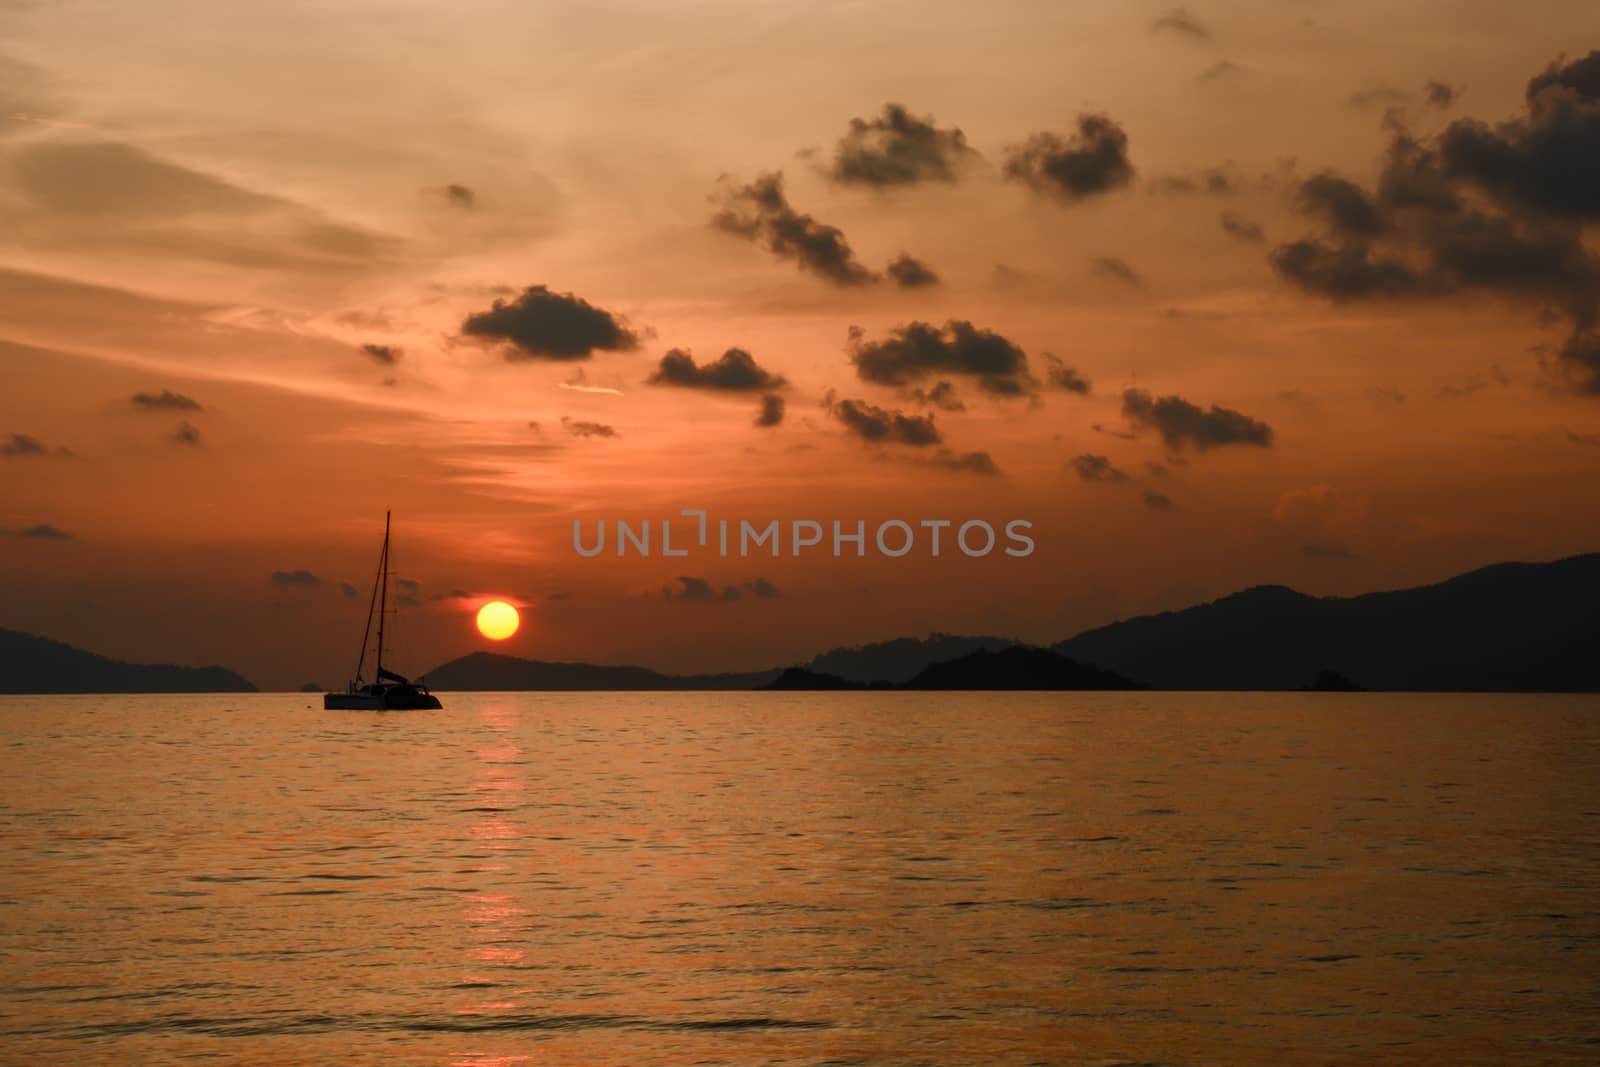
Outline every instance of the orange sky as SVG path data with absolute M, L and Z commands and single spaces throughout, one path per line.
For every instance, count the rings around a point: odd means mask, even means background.
M 416 672 L 483 645 L 469 619 L 490 595 L 525 606 L 524 629 L 501 650 L 532 657 L 696 670 L 779 666 L 835 645 L 943 630 L 1056 641 L 1086 627 L 1270 582 L 1341 595 L 1432 580 L 1501 559 L 1547 559 L 1600 548 L 1600 397 L 1583 391 L 1583 361 L 1558 354 L 1596 297 L 1597 210 L 1547 185 L 1502 187 L 1462 170 L 1449 188 L 1526 240 L 1566 241 L 1577 282 L 1470 281 L 1435 264 L 1434 217 L 1395 208 L 1367 234 L 1353 221 L 1337 237 L 1423 276 L 1413 293 L 1333 299 L 1273 265 L 1279 249 L 1334 227 L 1308 199 L 1307 179 L 1333 172 L 1378 198 L 1397 123 L 1432 161 L 1469 118 L 1537 134 L 1561 106 L 1580 118 L 1600 111 L 1579 67 L 1541 98 L 1528 83 L 1599 48 L 1590 3 L 1548 3 L 1535 19 L 1497 3 L 1058 4 L 472 3 L 112 4 L 0 4 L 0 582 L 0 623 L 129 659 L 229 664 L 263 686 L 339 685 L 352 664 L 386 507 L 395 510 L 397 573 L 419 584 L 397 621 L 399 668 Z M 571 520 L 669 517 L 690 506 L 735 519 L 1030 519 L 1039 547 L 1028 559 L 579 559 L 571 549 Z M 1001 397 L 956 362 L 898 382 L 874 380 L 850 358 L 913 322 L 990 331 L 1026 357 L 1022 397 Z M 568 312 L 579 299 L 634 342 L 551 359 L 523 323 L 509 340 L 466 324 L 540 285 Z M 905 181 L 851 181 L 835 164 L 852 119 L 875 122 L 894 101 L 941 139 Z M 784 385 L 747 391 L 647 383 L 672 348 L 705 366 L 735 347 Z M 935 423 L 939 444 L 865 439 L 840 417 L 842 400 Z M 847 241 L 858 283 L 772 235 L 804 215 Z M 1134 415 L 1128 389 L 1199 407 L 1200 437 Z M 699 602 L 663 595 L 680 574 L 740 588 L 765 579 L 780 595 Z M 1086 185 L 1064 185 L 1019 149 L 1046 131 Z M 766 213 L 738 190 L 780 171 L 788 215 Z M 938 284 L 901 288 L 884 268 L 903 252 L 936 272 Z M 1213 404 L 1270 431 L 1270 442 L 1220 438 Z M 1126 145 L 1084 145 L 1083 115 L 1106 115 Z M 1050 386 L 1048 352 L 1091 384 L 1087 393 Z M 785 398 L 781 425 L 754 425 L 764 393 Z M 947 380 L 964 409 L 930 407 L 925 393 Z M 1573 134 L 1590 167 L 1600 151 L 1593 121 Z M 985 452 L 995 474 L 954 465 Z M 316 583 L 274 584 L 272 574 L 300 571 Z

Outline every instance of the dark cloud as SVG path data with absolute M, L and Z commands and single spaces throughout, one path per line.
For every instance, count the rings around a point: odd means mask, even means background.
M 651 384 L 724 391 L 761 391 L 781 388 L 786 384 L 783 378 L 760 367 L 748 351 L 736 347 L 729 349 L 719 358 L 702 366 L 697 365 L 691 353 L 683 349 L 672 349 L 662 357 L 656 370 L 646 381 Z
M 669 601 L 692 602 L 733 602 L 741 600 L 746 592 L 760 599 L 774 599 L 781 595 L 777 587 L 765 579 L 760 578 L 737 585 L 726 584 L 718 592 L 706 578 L 692 576 L 677 576 L 674 580 L 678 586 L 667 586 L 662 589 L 662 596 Z
M 269 581 L 273 585 L 283 587 L 312 587 L 320 584 L 322 580 L 310 571 L 302 569 L 290 571 L 275 570 L 271 573 Z
M 504 343 L 507 360 L 533 359 L 568 360 L 588 359 L 596 350 L 627 351 L 635 349 L 640 339 L 619 316 L 594 306 L 571 293 L 556 293 L 543 284 L 529 287 L 511 301 L 496 299 L 489 310 L 468 316 L 460 329 L 465 336 Z
M 920 118 L 913 116 L 900 104 L 888 103 L 879 117 L 871 119 L 852 118 L 848 131 L 837 143 L 830 177 L 837 183 L 882 187 L 917 184 L 926 181 L 953 182 L 957 180 L 959 164 L 977 155 L 967 144 L 963 132 L 959 128 L 938 129 L 931 116 Z
M 941 410 L 953 412 L 965 411 L 965 406 L 956 394 L 954 384 L 947 380 L 938 382 L 933 388 L 926 390 L 917 389 L 908 391 L 905 395 L 912 401 Z
M 1091 259 L 1091 266 L 1096 274 L 1137 288 L 1143 288 L 1144 283 L 1142 277 L 1125 261 L 1116 257 L 1103 256 Z
M 50 454 L 51 449 L 42 442 L 30 435 L 18 433 L 11 433 L 10 440 L 0 445 L 0 455 L 9 458 L 38 457 Z
M 941 448 L 930 461 L 933 466 L 951 470 L 988 476 L 998 476 L 999 470 L 990 454 L 985 451 L 973 451 L 961 453 Z
M 1152 31 L 1167 31 L 1202 40 L 1209 40 L 1211 36 L 1210 30 L 1185 8 L 1180 6 L 1172 9 L 1155 20 L 1151 24 Z
M 27 539 L 60 541 L 74 539 L 73 535 L 53 525 L 46 523 L 42 523 L 34 526 L 15 530 L 8 530 L 2 531 L 11 536 Z
M 416 580 L 407 578 L 395 578 L 395 586 L 404 593 L 416 595 L 420 590 L 420 582 Z
M 164 389 L 159 393 L 138 392 L 129 399 L 131 403 L 136 409 L 158 411 L 199 411 L 203 409 L 198 402 L 187 396 Z
M 476 207 L 478 202 L 477 194 L 469 187 L 455 182 L 444 186 L 444 195 L 448 202 L 455 206 L 466 210 L 470 210 Z
M 784 192 L 782 174 L 776 172 L 760 176 L 743 187 L 724 187 L 720 196 L 721 208 L 711 221 L 716 228 L 763 245 L 775 255 L 795 262 L 800 269 L 813 273 L 836 285 L 857 286 L 875 283 L 880 279 L 858 261 L 841 231 L 795 210 L 789 203 Z
M 1004 337 L 961 320 L 950 320 L 940 329 L 919 320 L 894 329 L 884 341 L 867 341 L 859 328 L 851 327 L 848 352 L 861 380 L 881 385 L 908 385 L 939 373 L 975 377 L 981 389 L 1000 396 L 1028 395 L 1037 391 L 1037 383 L 1031 376 L 1024 351 Z
M 1269 258 L 1281 276 L 1308 292 L 1338 301 L 1435 297 L 1476 290 L 1538 305 L 1568 324 L 1568 335 L 1556 350 L 1556 366 L 1578 391 L 1600 396 L 1600 263 L 1584 230 L 1600 217 L 1600 51 L 1554 67 L 1529 81 L 1524 114 L 1493 126 L 1475 119 L 1457 119 L 1432 139 L 1415 138 L 1396 115 L 1385 122 L 1391 138 L 1376 185 L 1369 190 L 1334 175 L 1319 175 L 1300 186 L 1301 208 L 1322 222 L 1326 232 L 1278 245 Z
M 1113 465 L 1107 456 L 1085 453 L 1075 457 L 1068 462 L 1068 466 L 1084 481 L 1111 483 L 1128 481 L 1128 475 Z
M 1139 429 L 1153 429 L 1160 433 L 1166 446 L 1175 450 L 1190 445 L 1200 451 L 1231 445 L 1272 446 L 1273 433 L 1268 425 L 1236 411 L 1213 405 L 1206 411 L 1176 395 L 1156 398 L 1144 390 L 1128 389 L 1123 392 L 1123 417 Z
M 1322 173 L 1307 179 L 1300 186 L 1298 194 L 1302 210 L 1309 214 L 1322 216 L 1333 231 L 1343 236 L 1358 237 L 1373 237 L 1382 233 L 1386 227 L 1386 222 L 1374 200 L 1358 185 L 1331 173 Z
M 1428 105 L 1441 110 L 1447 110 L 1453 106 L 1459 98 L 1460 90 L 1438 80 L 1429 80 L 1424 87 L 1424 98 Z
M 613 438 L 619 436 L 618 431 L 610 425 L 592 421 L 578 420 L 564 416 L 560 419 L 562 426 L 573 436 L 585 438 L 594 437 Z
M 920 447 L 942 443 L 942 436 L 936 427 L 933 416 L 907 415 L 897 410 L 889 410 L 852 399 L 834 401 L 830 396 L 829 411 L 852 432 L 864 440 L 875 443 L 897 443 Z
M 184 421 L 167 437 L 170 441 L 176 444 L 188 447 L 199 447 L 202 443 L 201 431 L 190 423 Z
M 1151 462 L 1146 462 L 1145 466 L 1151 477 L 1159 479 L 1165 479 L 1169 477 L 1169 471 L 1167 467 L 1161 463 Z
M 1135 171 L 1128 158 L 1128 138 L 1120 126 L 1104 114 L 1084 114 L 1079 116 L 1075 133 L 1068 139 L 1052 132 L 1035 133 L 1025 144 L 1009 149 L 1003 170 L 1007 177 L 1024 183 L 1034 190 L 1070 202 L 1108 193 L 1130 184 Z
M 1043 352 L 1042 359 L 1046 367 L 1045 381 L 1050 387 L 1086 396 L 1091 390 L 1091 382 L 1055 355 Z
M 887 273 L 900 288 L 919 288 L 939 285 L 942 279 L 929 266 L 903 252 L 887 266 Z
M 355 599 L 359 594 L 359 589 L 353 584 L 342 580 L 338 585 L 339 590 L 344 597 L 348 599 Z
M 436 602 L 451 599 L 470 599 L 475 595 L 468 591 L 460 589 L 453 589 L 447 592 L 433 594 L 429 599 Z
M 366 343 L 361 346 L 361 351 L 379 363 L 391 366 L 399 362 L 403 354 L 403 350 L 396 346 L 376 343 Z
M 761 397 L 761 405 L 755 421 L 756 426 L 765 428 L 776 427 L 783 422 L 786 410 L 785 399 L 779 394 L 767 394 Z
M 1225 233 L 1239 240 L 1250 243 L 1262 243 L 1265 239 L 1265 235 L 1260 225 L 1239 213 L 1231 211 L 1223 211 L 1220 217 L 1221 227 Z
M 1167 511 L 1174 509 L 1174 504 L 1170 497 L 1154 490 L 1146 489 L 1142 495 L 1143 502 L 1148 509 L 1155 511 Z
M 1311 560 L 1349 560 L 1355 558 L 1348 549 L 1338 545 L 1314 543 L 1302 545 L 1301 552 L 1304 557 Z
M 1217 168 L 1212 168 L 1194 175 L 1173 175 L 1152 179 L 1147 186 L 1150 192 L 1181 195 L 1203 193 L 1220 196 L 1228 195 L 1237 191 L 1234 179 L 1225 171 Z

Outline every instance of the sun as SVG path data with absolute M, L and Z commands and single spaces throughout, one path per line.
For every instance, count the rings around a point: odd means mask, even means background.
M 503 601 L 491 601 L 483 606 L 478 612 L 476 620 L 478 629 L 484 636 L 493 640 L 504 640 L 516 633 L 520 625 L 520 618 L 517 609 L 510 604 Z

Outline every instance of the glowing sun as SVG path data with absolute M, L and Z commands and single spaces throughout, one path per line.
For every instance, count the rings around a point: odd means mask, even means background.
M 520 625 L 520 617 L 515 607 L 503 601 L 493 601 L 486 604 L 479 610 L 476 620 L 478 629 L 484 636 L 493 640 L 504 640 L 516 633 Z

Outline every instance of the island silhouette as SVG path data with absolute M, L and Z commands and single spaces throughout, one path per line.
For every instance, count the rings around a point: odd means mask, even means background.
M 1178 611 L 1136 617 L 1089 630 L 1042 649 L 1004 637 L 937 634 L 832 649 L 784 669 L 679 675 L 636 666 L 549 662 L 479 651 L 442 664 L 425 676 L 432 689 L 462 691 L 683 691 L 896 688 L 912 690 L 1128 689 L 1278 691 L 1600 692 L 1600 656 L 1594 652 L 1593 619 L 1600 592 L 1600 552 L 1544 563 L 1507 563 L 1481 568 L 1433 585 L 1350 597 L 1313 597 L 1282 586 L 1260 586 Z M 0 630 L 0 693 L 254 691 L 252 683 L 227 668 L 129 664 L 17 631 Z

